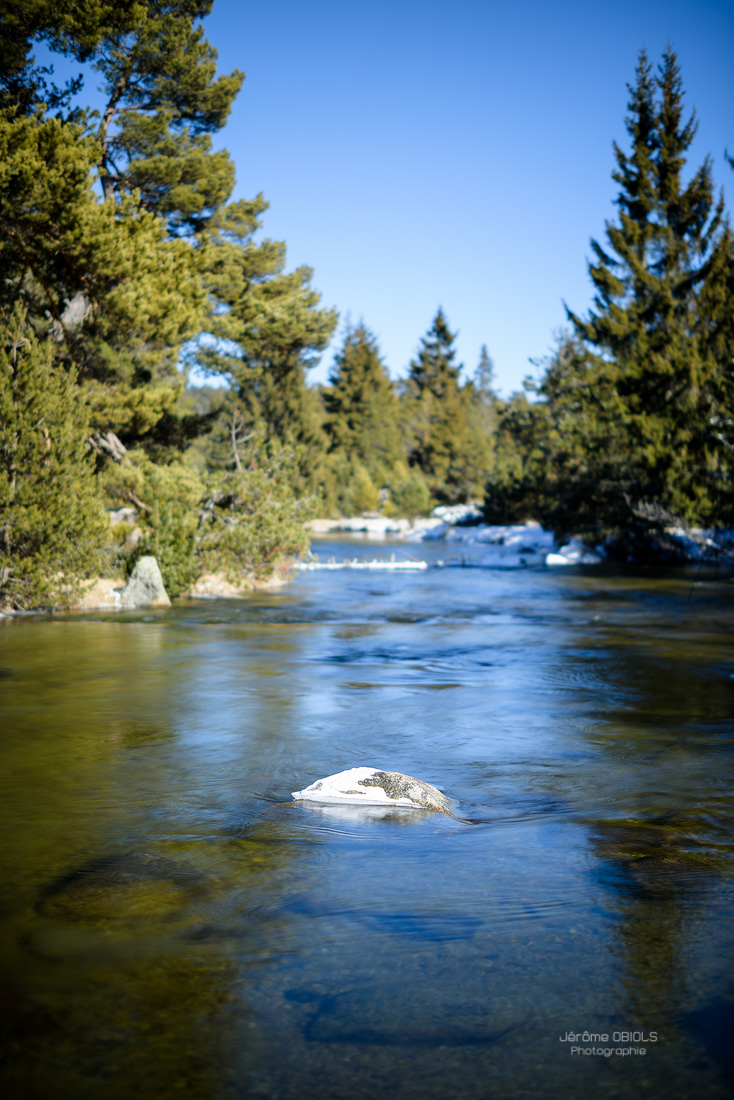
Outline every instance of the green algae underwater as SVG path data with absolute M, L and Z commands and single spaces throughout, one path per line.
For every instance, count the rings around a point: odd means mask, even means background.
M 680 572 L 446 568 L 418 574 L 310 573 L 283 590 L 236 601 L 180 604 L 168 612 L 20 618 L 0 625 L 0 927 L 3 1096 L 21 1098 L 352 1098 L 362 1097 L 549 1100 L 587 1097 L 720 1099 L 731 1095 L 734 1009 L 733 825 L 734 586 L 726 576 Z M 289 793 L 333 772 L 361 764 L 405 772 L 437 785 L 452 798 L 455 815 L 295 803 Z

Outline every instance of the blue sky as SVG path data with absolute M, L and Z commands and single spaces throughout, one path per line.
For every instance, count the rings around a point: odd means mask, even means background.
M 221 139 L 237 165 L 237 198 L 262 192 L 271 204 L 263 225 L 267 235 L 287 242 L 289 266 L 309 263 L 324 301 L 373 329 L 392 375 L 402 374 L 440 303 L 458 337 L 459 357 L 471 374 L 485 342 L 495 362 L 498 384 L 505 393 L 520 387 L 532 359 L 546 354 L 565 319 L 563 300 L 580 312 L 592 301 L 586 266 L 590 237 L 602 237 L 606 218 L 614 218 L 613 139 L 625 146 L 624 114 L 639 50 L 644 46 L 656 67 L 669 40 L 679 55 L 688 108 L 695 107 L 700 125 L 689 163 L 697 166 L 708 152 L 734 214 L 734 175 L 723 159 L 725 146 L 734 153 L 734 4 L 729 0 L 619 0 L 614 5 L 585 0 L 520 0 L 514 4 L 492 0 L 353 2 L 274 0 L 256 5 L 233 0 L 215 0 L 206 33 L 220 53 L 221 70 L 242 67 L 248 76 Z M 329 351 L 310 377 L 324 380 L 332 357 Z
M 605 220 L 614 217 L 613 140 L 627 147 L 624 115 L 639 50 L 644 46 L 656 67 L 669 40 L 681 60 L 687 107 L 696 109 L 700 125 L 689 163 L 692 168 L 711 153 L 716 180 L 729 196 L 728 209 L 734 214 L 734 174 L 724 162 L 724 149 L 734 152 L 734 15 L 733 0 L 618 0 L 613 5 L 584 0 L 453 1 L 375 0 L 276 0 L 255 4 L 239 0 L 215 0 L 206 35 L 219 52 L 221 72 L 242 67 L 248 77 L 217 144 L 228 148 L 237 166 L 236 198 L 263 193 L 270 203 L 263 234 L 287 242 L 289 267 L 310 264 L 324 303 L 372 328 L 392 376 L 403 374 L 440 303 L 458 336 L 458 354 L 470 375 L 485 342 L 494 360 L 499 388 L 508 395 L 532 369 L 528 359 L 545 356 L 565 318 L 563 301 L 582 313 L 592 301 L 586 266 L 590 237 L 603 237 Z M 310 379 L 325 381 L 338 335 Z

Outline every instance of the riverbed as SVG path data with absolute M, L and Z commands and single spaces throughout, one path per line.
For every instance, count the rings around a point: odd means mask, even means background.
M 734 1010 L 734 586 L 728 576 L 697 570 L 482 568 L 479 551 L 438 546 L 333 540 L 314 547 L 322 559 L 412 557 L 427 560 L 426 570 L 305 571 L 289 587 L 236 600 L 180 603 L 169 611 L 25 617 L 0 624 L 0 918 L 3 971 L 3 1095 L 24 1098 L 363 1100 L 575 1100 L 584 1097 L 719 1100 L 732 1095 Z M 331 773 L 362 765 L 407 773 L 440 787 L 452 800 L 453 814 L 295 803 L 290 794 Z

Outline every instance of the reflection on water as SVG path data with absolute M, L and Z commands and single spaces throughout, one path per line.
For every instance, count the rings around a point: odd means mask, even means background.
M 182 605 L 164 613 L 20 619 L 0 628 L 0 765 L 3 1093 L 22 1098 L 327 1098 L 457 1098 L 725 1098 L 732 1088 L 731 1025 L 734 1018 L 732 838 L 733 588 L 727 578 L 605 572 L 496 571 L 448 566 L 417 574 L 311 573 L 287 589 L 240 601 Z M 322 776 L 361 764 L 402 771 L 438 785 L 454 800 L 454 817 L 381 808 L 295 804 L 289 794 Z M 622 1045 L 647 1052 L 620 1056 L 571 1052 Z M 610 1036 L 607 1043 L 560 1041 L 569 1033 Z M 428 547 L 420 556 L 447 557 L 447 547 Z M 646 1041 L 612 1040 L 629 1031 Z M 361 553 L 335 545 L 337 557 Z

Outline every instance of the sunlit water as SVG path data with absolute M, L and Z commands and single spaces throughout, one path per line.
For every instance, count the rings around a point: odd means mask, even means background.
M 466 568 L 455 564 L 421 573 L 309 573 L 287 588 L 238 601 L 186 604 L 167 612 L 24 618 L 0 626 L 3 1095 L 25 1098 L 203 1098 L 521 1100 L 614 1097 L 718 1100 L 731 1094 L 734 1007 L 733 820 L 734 585 L 724 576 Z M 297 805 L 289 794 L 322 776 L 359 764 L 401 771 L 438 785 L 455 800 L 453 815 Z M 326 553 L 385 557 L 401 548 L 332 543 Z M 412 547 L 414 556 L 460 558 L 450 547 Z

